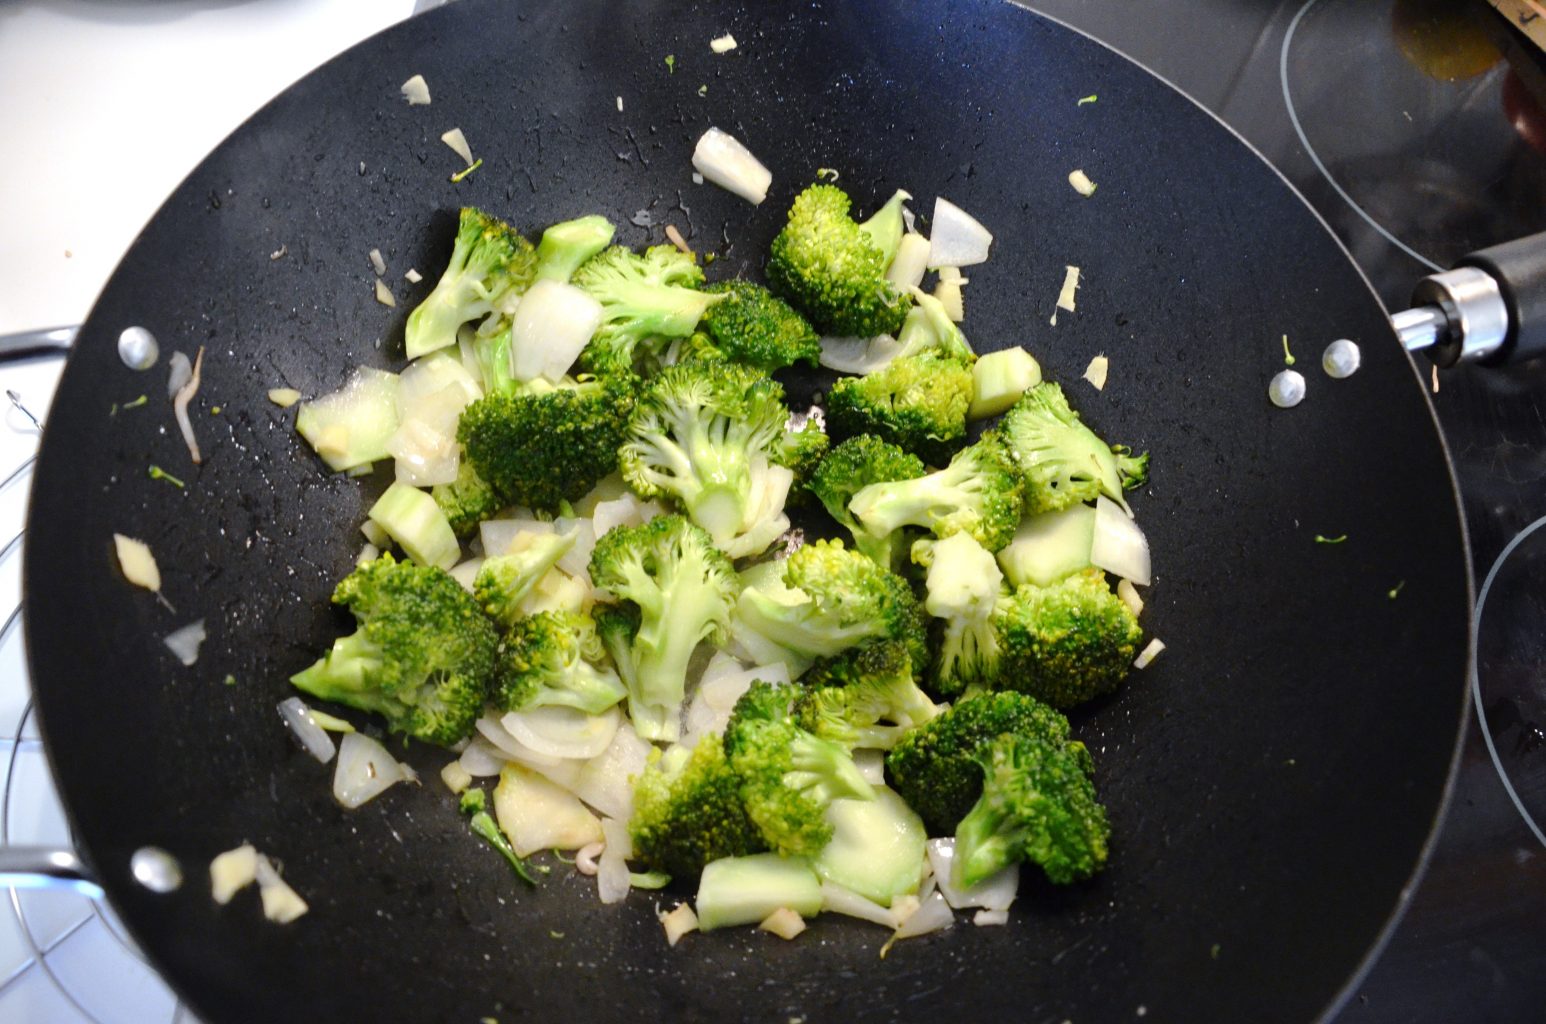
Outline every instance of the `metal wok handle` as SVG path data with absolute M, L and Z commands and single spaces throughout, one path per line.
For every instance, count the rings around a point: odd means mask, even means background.
M 1390 320 L 1407 350 L 1424 350 L 1436 364 L 1447 367 L 1461 361 L 1495 364 L 1524 361 L 1546 355 L 1546 232 L 1468 254 L 1453 269 L 1424 278 L 1413 291 L 1413 308 L 1395 314 Z
M 78 856 L 72 851 L 38 847 L 0 847 L 0 886 L 22 889 L 70 890 L 94 899 L 102 898 L 103 891 Z
M 32 358 L 62 356 L 69 351 L 78 329 L 74 326 L 33 330 L 12 334 L 0 335 L 0 363 L 14 362 Z

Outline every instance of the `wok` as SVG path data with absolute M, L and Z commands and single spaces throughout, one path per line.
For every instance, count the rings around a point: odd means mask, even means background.
M 1399 914 L 1447 795 L 1463 708 L 1470 600 L 1468 561 L 1455 486 L 1425 391 L 1371 290 L 1318 217 L 1248 145 L 1182 95 L 1098 43 L 1001 1 L 708 4 L 466 0 L 387 31 L 327 64 L 262 109 L 189 176 L 132 246 L 82 329 L 53 405 L 34 485 L 25 571 L 27 639 L 43 733 L 80 848 L 140 945 L 202 1017 L 212 1021 L 566 1019 L 930 1020 L 941 1014 L 1037 1021 L 1128 1019 L 1302 1021 L 1335 1012 Z M 274 715 L 288 678 L 348 625 L 326 603 L 360 545 L 354 528 L 386 479 L 329 476 L 264 392 L 285 384 L 314 395 L 338 387 L 354 364 L 400 365 L 402 321 L 447 259 L 457 206 L 477 203 L 528 229 L 591 211 L 609 215 L 630 245 L 661 237 L 629 222 L 643 208 L 721 255 L 710 276 L 757 273 L 789 198 L 828 166 L 866 209 L 898 187 L 959 202 L 997 232 L 993 260 L 969 272 L 967 332 L 980 351 L 1025 343 L 1102 434 L 1152 452 L 1153 482 L 1135 501 L 1158 567 L 1144 622 L 1170 649 L 1112 698 L 1075 714 L 1115 828 L 1111 868 L 1090 884 L 1057 890 L 1027 875 L 1007 928 L 957 928 L 876 955 L 886 936 L 869 925 L 825 916 L 793 944 L 743 929 L 665 946 L 650 893 L 604 908 L 589 881 L 560 869 L 530 892 L 468 831 L 435 778 L 445 754 L 420 746 L 403 753 L 425 779 L 346 813 L 329 796 L 329 771 L 298 750 Z M 277 857 L 312 912 L 290 927 L 264 923 L 251 892 L 217 908 L 203 880 L 209 858 L 245 840 Z M 120 330 L 145 325 L 170 349 L 207 349 L 194 418 L 206 461 L 190 467 L 157 371 L 131 372 L 114 351 Z M 776 175 L 764 207 L 689 182 L 692 143 L 716 123 L 749 143 Z M 158 556 L 175 616 L 117 573 L 112 533 L 143 537 Z M 1310 398 L 1292 412 L 1269 406 L 1265 383 L 1282 364 L 1284 334 L 1309 366 Z M 173 852 L 188 877 L 179 891 L 157 895 L 131 880 L 130 855 L 147 844 Z M 1337 383 L 1312 367 L 1323 344 L 1340 336 L 1363 344 L 1364 369 Z M 202 616 L 210 635 L 194 668 L 178 665 L 160 637 Z M 458 185 L 441 132 L 460 126 L 485 164 Z M 1067 264 L 1084 268 L 1077 312 L 1047 323 Z M 367 251 L 382 250 L 399 306 L 377 304 Z M 1100 394 L 1077 380 L 1091 356 L 1110 356 L 1111 380 Z M 397 86 L 417 72 L 430 82 L 433 105 L 408 107 Z M 1075 167 L 1099 183 L 1088 201 L 1066 184 Z M 153 462 L 188 480 L 186 491 L 146 476 Z M 729 30 L 741 48 L 715 57 L 707 41 Z

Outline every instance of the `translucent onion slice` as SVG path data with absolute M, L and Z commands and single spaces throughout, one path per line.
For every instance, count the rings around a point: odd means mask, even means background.
M 263 910 L 266 918 L 277 923 L 289 923 L 308 912 L 309 908 L 305 901 L 281 878 L 277 870 L 266 856 L 258 854 L 255 859 L 255 877 L 259 886 Z
M 828 881 L 822 881 L 821 888 L 823 911 L 846 915 L 894 929 L 898 926 L 897 914 L 892 910 L 882 906 L 844 887 Z
M 344 735 L 339 746 L 338 759 L 333 782 L 333 794 L 342 806 L 351 809 L 359 807 L 397 783 L 415 778 L 411 770 L 394 759 L 380 743 L 357 732 Z
M 201 645 L 207 637 L 204 619 L 200 619 L 181 628 L 164 638 L 163 642 L 178 658 L 184 666 L 192 666 L 197 662 Z
M 698 141 L 692 157 L 692 166 L 709 181 L 755 204 L 759 204 L 765 199 L 772 180 L 772 174 L 750 151 L 746 146 L 729 134 L 711 126 Z
M 1145 586 L 1151 584 L 1151 565 L 1150 550 L 1146 538 L 1135 522 L 1116 503 L 1102 495 L 1097 499 L 1094 535 L 1090 556 L 1091 563 L 1117 576 Z
M 597 875 L 599 897 L 603 904 L 618 903 L 626 897 L 631 887 L 626 859 L 631 855 L 631 842 L 626 823 L 613 818 L 603 818 L 601 824 L 606 845 L 599 859 Z
M 441 140 L 462 158 L 469 167 L 473 162 L 472 152 L 464 134 L 460 128 L 453 128 L 442 135 Z
M 839 372 L 857 375 L 864 375 L 883 368 L 896 358 L 902 350 L 901 344 L 890 335 L 881 335 L 873 338 L 835 338 L 825 337 L 820 340 L 821 350 L 819 361 L 822 366 Z
M 426 81 L 422 75 L 416 74 L 401 85 L 401 94 L 410 105 L 427 105 L 431 103 L 431 96 Z
M 684 901 L 671 911 L 658 913 L 658 918 L 663 926 L 669 947 L 674 947 L 684 935 L 697 930 L 699 926 L 698 919 L 691 905 Z
M 928 262 L 931 267 L 959 267 L 984 263 L 988 258 L 993 236 L 982 224 L 959 207 L 942 197 L 937 196 L 931 225 L 930 254 Z
M 472 778 L 484 778 L 498 775 L 504 765 L 509 759 L 507 755 L 482 736 L 476 736 L 461 753 L 458 763 L 464 772 Z
M 930 253 L 930 241 L 917 233 L 908 233 L 903 235 L 897 251 L 886 274 L 886 279 L 901 290 L 908 291 L 920 285 L 927 269 Z
M 321 763 L 326 764 L 333 758 L 337 749 L 333 740 L 323 728 L 313 719 L 309 707 L 298 697 L 292 696 L 280 702 L 277 707 L 279 714 L 303 748 Z
M 1008 866 L 975 886 L 964 888 L 953 883 L 954 838 L 938 838 L 929 840 L 926 847 L 928 859 L 938 888 L 947 903 L 956 910 L 979 907 L 991 910 L 1007 910 L 1016 898 L 1020 873 L 1018 865 Z
M 1004 910 L 985 910 L 980 910 L 974 915 L 973 922 L 975 926 L 999 926 L 1006 925 L 1009 919 L 1008 912 Z
M 639 738 L 629 723 L 623 722 L 616 731 L 607 749 L 582 767 L 575 782 L 574 791 L 584 802 L 606 816 L 625 822 L 632 817 L 633 803 L 632 780 L 642 773 L 652 747 L 650 743 Z
M 507 553 L 518 535 L 524 532 L 543 534 L 553 534 L 556 530 L 554 523 L 522 518 L 508 518 L 484 521 L 480 526 L 480 537 L 485 556 L 492 557 Z
M 899 926 L 893 936 L 892 941 L 914 937 L 952 927 L 954 923 L 954 914 L 940 892 L 936 891 L 927 899 Z
M 620 724 L 621 714 L 616 706 L 599 715 L 591 715 L 573 708 L 558 706 L 549 706 L 505 714 L 500 723 L 517 741 L 539 753 L 558 758 L 585 760 L 599 756 L 608 748 Z

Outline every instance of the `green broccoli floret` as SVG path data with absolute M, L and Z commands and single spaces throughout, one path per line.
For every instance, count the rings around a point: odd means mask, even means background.
M 715 545 L 734 558 L 760 553 L 789 527 L 782 509 L 793 475 L 775 464 L 775 456 L 789 413 L 783 401 L 782 387 L 756 370 L 727 363 L 695 363 L 663 369 L 640 394 L 618 457 L 623 477 L 643 498 L 667 495 L 680 504 L 695 523 L 707 530 Z
M 549 279 L 568 283 L 580 266 L 610 245 L 615 233 L 615 226 L 603 216 L 592 215 L 554 224 L 545 230 L 536 249 L 537 262 L 534 277 L 539 280 Z
M 958 452 L 946 468 L 930 474 L 909 479 L 868 484 L 853 495 L 847 510 L 869 536 L 884 540 L 906 525 L 930 529 L 939 539 L 964 532 L 993 552 L 1010 543 L 1020 523 L 1024 486 L 1015 465 L 996 434 L 990 431 L 974 444 Z
M 1100 493 L 1128 508 L 1123 491 L 1140 485 L 1147 479 L 1147 454 L 1133 456 L 1129 448 L 1105 445 L 1071 408 L 1058 383 L 1044 382 L 1029 390 L 1004 416 L 998 429 L 1026 481 L 1026 514 L 1061 510 L 1078 502 L 1093 501 Z
M 930 351 L 962 361 L 970 365 L 976 361 L 977 356 L 958 325 L 952 320 L 942 302 L 933 296 L 919 290 L 914 293 L 916 305 L 910 310 L 897 337 L 900 348 L 895 358 L 904 358 Z
M 1099 569 L 1091 568 L 1071 575 L 1047 587 L 1024 585 L 1000 603 L 994 617 L 1001 659 L 994 687 L 1022 691 L 1058 708 L 1068 708 L 1114 690 L 1130 670 L 1142 633 L 1135 614 L 1112 590 Z
M 578 534 L 572 530 L 564 534 L 524 531 L 518 534 L 510 550 L 503 554 L 486 558 L 474 578 L 473 595 L 477 603 L 496 625 L 505 630 L 513 628 L 523 614 L 521 603 L 547 573 L 575 544 Z
M 875 483 L 908 480 L 924 476 L 927 470 L 921 460 L 897 446 L 872 435 L 862 433 L 835 446 L 812 474 L 809 488 L 835 520 L 851 532 L 856 549 L 888 569 L 897 568 L 902 550 L 902 533 L 897 531 L 878 536 L 867 532 L 849 510 L 850 502 L 858 492 Z
M 720 363 L 729 361 L 728 357 L 716 344 L 710 335 L 700 330 L 685 338 L 672 339 L 669 345 L 661 352 L 658 360 L 649 359 L 646 374 L 651 376 L 667 366 L 692 363 Z M 634 353 L 639 354 L 641 350 L 637 347 Z
M 936 621 L 935 659 L 929 670 L 934 691 L 943 696 L 954 696 L 972 685 L 991 686 L 1000 673 L 1000 649 L 996 619 L 1003 597 L 1003 576 L 993 555 L 967 534 L 957 533 L 933 545 L 926 577 L 925 609 Z
M 633 409 L 636 380 L 627 374 L 567 383 L 551 390 L 494 393 L 472 403 L 463 410 L 456 432 L 469 464 L 491 487 L 502 505 L 521 505 L 540 511 L 556 511 L 562 501 L 579 499 L 617 467 L 617 449 L 624 439 L 628 419 Z
M 665 752 L 653 751 L 645 768 L 633 785 L 633 813 L 629 826 L 635 856 L 651 868 L 667 872 L 676 879 L 696 876 L 707 863 L 729 856 L 742 856 L 767 849 L 741 802 L 741 779 L 729 766 L 722 737 L 717 733 L 703 736 L 693 748 L 677 746 Z
M 785 560 L 781 575 L 766 574 L 742 590 L 736 606 L 742 625 L 778 647 L 806 658 L 832 657 L 867 640 L 889 638 L 905 642 L 915 670 L 927 664 L 927 640 L 923 612 L 905 580 L 856 551 L 847 550 L 839 540 L 822 540 L 804 545 Z
M 861 377 L 846 377 L 835 381 L 829 393 L 828 412 L 833 435 L 846 438 L 868 432 L 939 465 L 965 439 L 967 410 L 972 396 L 972 373 L 968 363 L 928 350 L 918 355 L 896 359 L 881 369 Z
M 978 749 L 973 759 L 984 775 L 982 796 L 956 827 L 953 873 L 958 884 L 970 887 L 1023 860 L 1040 865 L 1050 881 L 1062 885 L 1089 878 L 1103 867 L 1107 859 L 1110 828 L 1104 807 L 1097 802 L 1088 753 L 1080 743 L 1051 742 L 1041 737 L 1007 734 Z
M 769 373 L 800 362 L 816 368 L 820 357 L 819 337 L 809 323 L 793 308 L 760 285 L 741 279 L 710 284 L 703 291 L 712 294 L 722 294 L 727 297 L 709 308 L 703 319 L 703 326 L 721 352 L 731 360 Z
M 505 300 L 524 291 L 534 280 L 537 262 L 535 248 L 509 225 L 477 209 L 463 207 L 450 262 L 432 292 L 409 315 L 405 328 L 406 353 L 410 360 L 456 343 L 456 333 L 462 325 L 496 311 Z
M 459 462 L 457 479 L 450 484 L 436 484 L 430 492 L 437 505 L 446 517 L 457 537 L 464 540 L 474 533 L 480 523 L 494 516 L 503 507 L 492 488 L 477 472 L 469 460 L 464 458 Z
M 788 215 L 788 222 L 772 244 L 766 270 L 770 286 L 800 310 L 820 333 L 841 336 L 870 337 L 898 332 L 912 303 L 911 293 L 900 291 L 884 277 L 900 237 L 900 198 L 896 197 L 866 225 L 857 224 L 849 215 L 851 201 L 847 194 L 835 186 L 815 183 L 796 197 Z
M 459 800 L 459 810 L 469 817 L 469 826 L 472 832 L 481 838 L 505 858 L 517 875 L 530 885 L 535 886 L 537 882 L 528 865 L 515 851 L 508 839 L 488 811 L 486 795 L 482 789 L 470 788 L 463 792 Z
M 1008 734 L 1026 737 L 1053 744 L 1068 743 L 1070 732 L 1068 721 L 1061 713 L 1024 694 L 997 691 L 964 698 L 921 727 L 904 735 L 886 756 L 886 768 L 893 787 L 924 821 L 932 836 L 950 835 L 983 794 L 983 771 L 976 759 L 996 738 Z
M 492 334 L 475 334 L 472 341 L 472 350 L 477 363 L 478 377 L 486 395 L 523 391 L 523 383 L 515 376 L 513 369 L 513 329 L 510 322 L 503 321 Z
M 824 429 L 824 423 L 817 409 L 808 413 L 792 415 L 771 455 L 772 462 L 791 471 L 793 478 L 785 504 L 786 508 L 805 506 L 809 497 L 809 486 L 816 470 L 829 452 L 830 440 Z
M 336 586 L 333 602 L 348 607 L 358 622 L 357 631 L 336 641 L 325 657 L 290 678 L 294 686 L 316 697 L 384 716 L 391 731 L 448 747 L 469 735 L 484 705 L 493 678 L 498 642 L 497 633 L 472 598 L 454 578 L 441 569 L 396 562 L 389 553 L 359 566 Z
M 723 736 L 728 763 L 741 780 L 741 798 L 747 814 L 771 849 L 784 856 L 815 856 L 832 837 L 832 825 L 824 818 L 828 805 L 837 798 L 874 800 L 874 791 L 863 778 L 847 749 L 841 744 L 812 735 L 794 722 L 791 705 L 799 689 L 756 681 L 736 703 Z
M 628 693 L 630 715 L 637 733 L 644 739 L 674 741 L 680 732 L 680 707 L 684 698 L 688 662 L 701 640 L 722 641 L 727 630 L 737 582 L 732 565 L 703 529 L 678 515 L 658 516 L 642 526 L 616 526 L 598 540 L 589 565 L 594 586 L 609 591 L 635 612 L 597 612 L 597 629 L 618 667 Z
M 505 635 L 504 649 L 493 693 L 494 703 L 504 711 L 518 711 L 535 707 L 563 706 L 594 715 L 610 709 L 627 695 L 623 684 L 607 662 L 607 653 L 589 616 L 579 612 L 543 612 L 519 620 Z
M 646 339 L 666 339 L 692 336 L 707 309 L 721 298 L 698 290 L 704 278 L 694 256 L 667 245 L 648 247 L 642 255 L 621 246 L 611 246 L 584 263 L 573 275 L 571 282 L 596 298 L 603 305 L 603 323 L 580 357 L 580 366 L 588 372 L 600 374 L 635 370 L 635 348 Z
M 820 660 L 800 678 L 804 691 L 794 702 L 794 717 L 798 725 L 816 736 L 854 747 L 889 749 L 904 733 L 929 721 L 940 711 L 915 682 L 911 659 L 905 644 L 895 640 L 873 641 L 833 659 Z

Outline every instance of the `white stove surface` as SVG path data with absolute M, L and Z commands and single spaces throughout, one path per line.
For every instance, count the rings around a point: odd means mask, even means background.
M 208 151 L 267 100 L 326 59 L 412 13 L 414 0 L 0 0 L 0 134 L 5 141 L 0 179 L 0 334 L 80 322 L 134 236 L 178 183 Z M 141 957 L 107 907 L 72 893 L 0 890 L 0 1024 L 136 1024 L 193 1019 Z M 0 620 L 9 626 L 0 637 L 0 845 L 70 846 L 70 836 L 29 710 L 29 689 L 20 627 L 7 619 L 20 600 L 20 544 L 30 473 L 25 468 L 0 491 Z M 28 410 L 43 421 L 62 365 L 55 359 L 0 368 L 0 391 L 15 391 Z M 0 396 L 0 481 L 25 464 L 37 446 L 38 431 Z

